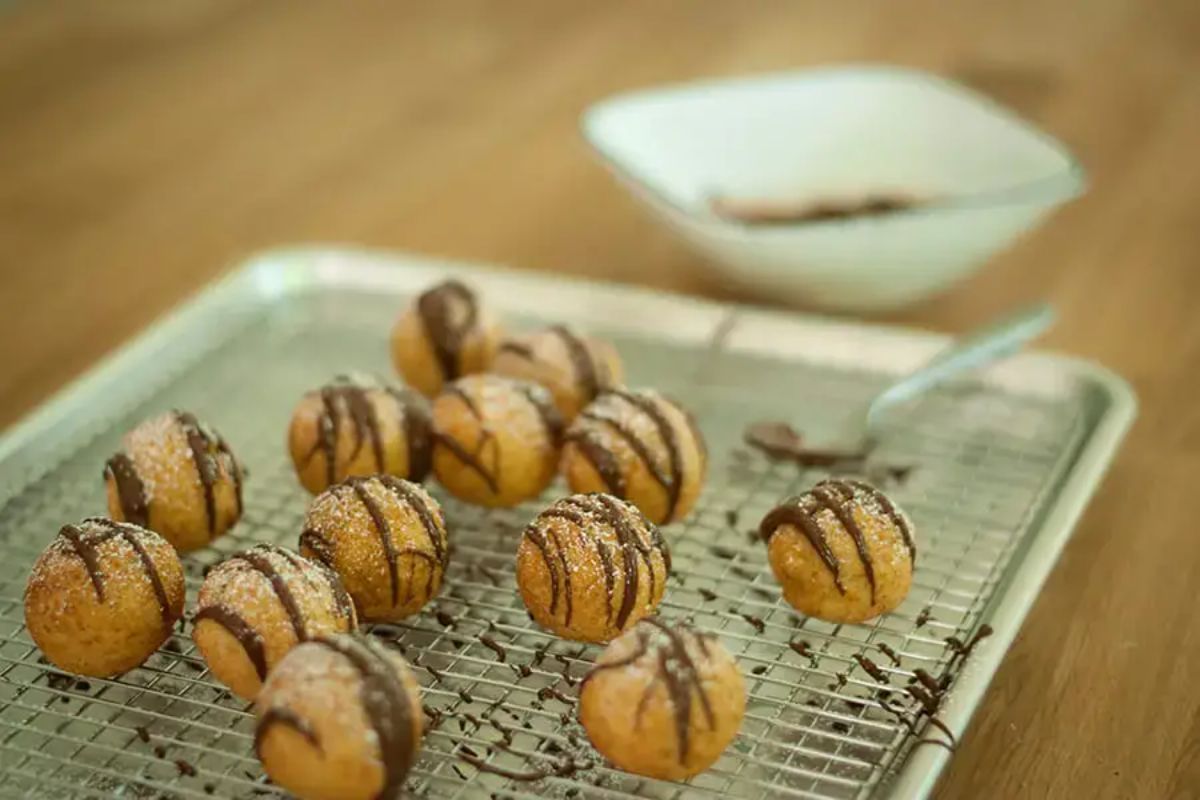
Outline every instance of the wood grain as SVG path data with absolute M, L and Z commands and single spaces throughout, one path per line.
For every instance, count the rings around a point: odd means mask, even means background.
M 667 81 L 852 60 L 890 61 L 946 72 L 990 92 L 1068 142 L 1091 172 L 1093 190 L 964 285 L 891 319 L 955 332 L 1030 297 L 1048 297 L 1063 313 L 1048 346 L 1099 360 L 1131 378 L 1141 398 L 1141 419 L 1006 660 L 938 791 L 938 797 L 1194 797 L 1200 794 L 1200 696 L 1194 678 L 1200 643 L 1194 612 L 1200 553 L 1193 494 L 1200 471 L 1200 265 L 1200 7 L 1194 2 L 1065 2 L 724 3 L 706 2 L 301 4 L 231 0 L 131 3 L 17 3 L 0 14 L 0 256 L 0 425 L 12 422 L 117 344 L 253 249 L 294 241 L 354 242 L 575 273 L 727 298 L 734 296 L 668 234 L 644 216 L 591 159 L 575 133 L 577 115 L 588 103 L 613 91 Z

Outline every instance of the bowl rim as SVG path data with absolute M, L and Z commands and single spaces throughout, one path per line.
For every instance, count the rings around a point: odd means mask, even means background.
M 1060 205 L 1083 194 L 1088 188 L 1088 174 L 1082 164 L 1060 140 L 992 97 L 942 75 L 909 67 L 877 62 L 850 62 L 816 67 L 697 79 L 637 88 L 609 95 L 587 106 L 579 116 L 578 123 L 580 134 L 600 161 L 621 180 L 672 215 L 691 225 L 701 223 L 738 231 L 752 231 L 762 234 L 875 223 L 932 215 L 944 210 L 974 209 L 1026 204 L 1033 202 Z M 723 217 L 676 201 L 644 178 L 632 167 L 605 145 L 597 130 L 599 117 L 612 109 L 629 103 L 714 88 L 737 89 L 771 83 L 808 80 L 816 76 L 851 75 L 894 78 L 898 77 L 926 84 L 942 92 L 979 106 L 1037 139 L 1063 159 L 1064 167 L 1059 171 L 1011 185 L 975 192 L 955 194 L 945 199 L 919 203 L 882 214 L 774 222 L 764 225 Z

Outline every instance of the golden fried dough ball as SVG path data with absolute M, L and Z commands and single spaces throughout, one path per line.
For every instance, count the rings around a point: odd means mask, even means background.
M 601 393 L 572 423 L 565 434 L 562 470 L 573 492 L 602 491 L 634 503 L 653 523 L 664 524 L 681 519 L 690 512 L 701 492 L 707 470 L 707 454 L 703 438 L 691 415 L 676 404 L 654 391 L 611 390 Z
M 122 450 L 108 460 L 105 471 L 108 508 L 113 519 L 146 527 L 161 535 L 181 552 L 198 549 L 227 532 L 242 515 L 242 469 L 225 442 L 216 432 L 187 412 L 175 411 L 144 420 L 124 437 Z
M 52 664 L 66 671 L 96 677 L 115 676 L 143 664 L 171 634 L 172 626 L 182 617 L 185 593 L 183 569 L 176 551 L 160 536 L 136 525 L 91 517 L 78 524 L 65 526 L 35 562 L 25 593 L 25 619 L 30 635 Z
M 895 609 L 905 598 L 911 586 L 915 552 L 911 526 L 904 514 L 879 490 L 863 482 L 847 480 L 825 480 L 806 493 L 789 499 L 766 515 L 760 526 L 760 534 L 768 544 L 769 561 L 786 600 L 802 613 L 833 622 L 861 622 Z
M 648 617 L 608 645 L 582 683 L 578 709 L 579 719 L 592 743 L 603 756 L 623 770 L 658 779 L 683 780 L 705 770 L 719 758 L 739 730 L 746 704 L 745 684 L 735 661 L 715 637 L 695 630 L 687 625 Z
M 359 635 L 334 635 L 307 642 L 293 649 L 272 672 L 254 704 L 257 718 L 255 750 L 272 781 L 304 800 L 366 800 L 401 797 L 405 778 L 419 749 L 425 723 L 417 683 L 404 658 L 375 640 Z

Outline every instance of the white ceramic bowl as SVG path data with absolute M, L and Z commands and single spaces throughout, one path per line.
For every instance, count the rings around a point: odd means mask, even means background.
M 609 98 L 589 108 L 582 117 L 583 134 L 618 177 L 676 231 L 742 285 L 782 298 L 843 310 L 879 310 L 908 304 L 952 285 L 1085 188 L 1085 174 L 1063 145 L 986 97 L 927 73 L 882 66 L 855 66 L 812 70 L 638 91 Z M 711 210 L 714 196 L 803 206 L 899 195 L 915 199 L 910 207 L 884 214 L 759 225 L 731 221 Z

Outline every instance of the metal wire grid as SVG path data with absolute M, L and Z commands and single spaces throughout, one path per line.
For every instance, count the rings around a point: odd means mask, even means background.
M 916 712 L 902 690 L 919 666 L 940 678 L 951 657 L 945 637 L 968 638 L 1085 430 L 1077 403 L 1040 401 L 960 388 L 937 393 L 889 430 L 884 460 L 919 465 L 895 495 L 916 523 L 919 553 L 913 589 L 901 609 L 867 625 L 841 626 L 802 617 L 781 601 L 761 545 L 748 533 L 778 499 L 809 487 L 823 474 L 767 462 L 737 446 L 745 423 L 767 417 L 811 420 L 818 430 L 832 409 L 868 396 L 882 376 L 808 365 L 791 365 L 704 348 L 684 349 L 612 333 L 627 359 L 633 381 L 663 386 L 696 407 L 714 455 L 708 487 L 691 518 L 665 530 L 676 567 L 660 612 L 717 633 L 740 661 L 750 694 L 743 730 L 717 765 L 685 785 L 641 779 L 604 765 L 574 720 L 574 688 L 599 649 L 555 639 L 530 622 L 512 580 L 512 562 L 520 531 L 545 500 L 493 512 L 457 503 L 433 487 L 450 520 L 455 552 L 444 592 L 424 612 L 400 625 L 376 626 L 372 633 L 400 647 L 416 668 L 435 721 L 407 785 L 412 795 L 436 797 L 861 797 L 873 794 L 917 742 L 907 725 L 881 708 L 878 684 L 855 657 L 873 659 L 890 680 L 892 702 Z M 177 406 L 191 408 L 223 431 L 250 468 L 245 519 L 213 548 L 186 558 L 190 605 L 206 565 L 256 540 L 294 546 L 308 497 L 296 484 L 282 442 L 291 405 L 302 391 L 347 368 L 385 370 L 380 334 L 395 303 L 348 294 L 268 308 L 246 327 L 229 327 L 221 344 L 114 419 L 101 421 L 102 432 L 9 499 L 0 516 L 0 792 L 24 796 L 182 797 L 275 795 L 252 754 L 252 719 L 244 705 L 212 680 L 186 632 L 142 667 L 118 679 L 74 681 L 45 667 L 23 628 L 22 593 L 30 564 L 63 523 L 103 509 L 98 469 L 125 428 L 149 412 Z M 519 769 L 573 759 L 587 766 L 575 774 L 525 785 L 476 770 L 454 754 L 464 744 L 493 764 Z M 505 649 L 503 658 L 477 638 L 485 632 Z

